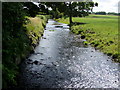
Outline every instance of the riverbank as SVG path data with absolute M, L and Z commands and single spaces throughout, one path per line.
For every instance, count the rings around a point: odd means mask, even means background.
M 99 15 L 98 15 L 91 15 L 83 18 L 77 17 L 73 17 L 73 22 L 79 22 L 75 24 L 77 25 L 73 25 L 71 29 L 71 30 L 73 33 L 81 35 L 81 37 L 83 37 L 88 41 L 85 41 L 85 44 L 91 44 L 89 45 L 96 47 L 94 48 L 98 49 L 103 52 L 109 56 L 111 56 L 115 62 L 120 62 L 119 57 L 120 59 L 120 56 L 118 52 L 118 17 L 116 16 Z M 58 22 L 69 24 L 69 19 L 67 18 L 60 18 L 62 19 L 57 19 L 57 21 L 60 21 Z
M 29 38 L 32 48 L 33 51 L 34 49 L 38 44 L 39 43 L 39 39 L 43 36 L 45 25 L 46 27 L 47 17 L 42 15 L 37 15 L 37 16 L 33 18 L 31 17 L 27 17 L 28 21 L 27 19 L 27 24 L 25 25 L 26 29 L 26 33 Z
M 42 15 L 37 15 L 37 16 L 33 18 L 34 17 L 26 17 L 26 21 L 24 25 L 22 26 L 24 27 L 19 28 L 18 31 L 17 31 L 13 33 L 17 35 L 14 37 L 9 34 L 10 32 L 11 31 L 7 31 L 5 32 L 4 30 L 4 35 L 5 35 L 3 39 L 4 46 L 5 46 L 3 50 L 4 57 L 3 58 L 4 62 L 3 60 L 2 70 L 3 68 L 3 88 L 8 88 L 12 86 L 14 87 L 14 84 L 16 87 L 17 83 L 17 78 L 16 78 L 19 74 L 19 69 L 18 65 L 24 60 L 25 60 L 25 58 L 29 56 L 29 54 L 33 53 L 34 52 L 34 48 L 38 45 L 39 41 L 42 36 L 44 32 L 44 29 L 46 25 L 48 18 L 48 16 Z M 6 39 L 9 38 L 8 40 Z

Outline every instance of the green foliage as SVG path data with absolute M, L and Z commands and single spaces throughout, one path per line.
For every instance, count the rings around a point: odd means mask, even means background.
M 29 41 L 27 37 L 23 31 L 26 28 L 22 27 L 22 26 L 24 22 L 24 17 L 25 13 L 23 11 L 22 7 L 22 3 L 7 3 L 7 2 L 2 4 L 3 11 L 2 16 L 3 16 L 2 18 L 2 22 L 3 28 L 2 26 L 3 31 L 2 29 L 3 37 L 3 50 L 2 52 L 3 56 L 2 60 L 3 60 L 2 64 L 3 62 L 3 87 L 6 87 L 13 84 L 16 84 L 15 80 L 15 76 L 16 76 L 18 72 L 17 71 L 18 69 L 16 65 L 20 58 L 24 58 L 23 57 L 22 53 L 25 53 L 28 48 L 28 47 L 25 46 L 29 44 Z M 22 51 L 24 52 L 21 52 Z
M 36 13 L 37 15 L 39 11 L 40 11 L 38 6 L 31 2 L 24 2 L 23 4 L 25 8 L 24 9 L 27 13 L 27 15 L 31 17 L 35 17 L 36 15 Z
M 48 30 L 51 31 L 56 31 L 54 30 Z
M 59 18 L 63 16 L 67 16 L 71 19 L 69 19 L 70 21 L 69 22 L 71 26 L 72 22 L 72 17 L 77 17 L 77 16 L 81 17 L 88 16 L 90 11 L 92 11 L 92 9 L 94 6 L 98 6 L 98 4 L 93 2 L 51 2 L 47 3 L 48 2 L 44 3 L 47 7 L 52 8 L 52 11 L 51 9 L 50 14 L 52 14 L 54 19 L 55 17 L 56 19 Z
M 31 41 L 32 46 L 35 47 L 38 43 L 38 41 L 43 34 L 45 25 L 46 25 L 47 18 L 45 16 L 41 15 L 37 15 L 37 17 L 33 18 L 32 17 L 28 17 L 29 21 L 25 26 L 27 29 L 26 33 L 27 33 L 28 36 Z
M 87 46 L 88 44 L 88 42 L 87 41 L 83 41 L 83 44 Z
M 19 74 L 18 69 L 19 71 L 18 64 L 20 64 L 21 60 L 24 60 L 29 53 L 33 50 L 33 44 L 37 45 L 36 44 L 38 41 L 39 40 L 38 37 L 40 38 L 41 34 L 43 33 L 43 29 L 47 20 L 44 16 L 39 16 L 42 18 L 37 17 L 36 16 L 37 20 L 33 18 L 30 18 L 30 20 L 26 19 L 29 17 L 25 16 L 29 14 L 29 13 L 27 14 L 23 7 L 24 7 L 24 3 L 12 2 L 5 2 L 3 3 L 2 4 L 2 26 L 3 24 L 2 31 L 3 36 L 2 41 L 3 46 L 2 53 L 2 66 L 3 84 L 3 88 L 7 88 L 16 86 L 17 85 L 16 76 Z M 34 37 L 32 37 L 32 42 L 30 38 L 33 34 Z M 35 13 L 32 14 L 33 17 L 36 12 L 34 11 Z M 40 23 L 35 23 L 35 22 L 39 22 Z M 34 8 L 33 5 L 32 7 Z M 26 25 L 27 23 L 27 27 Z
M 74 28 L 73 26 L 71 31 L 76 34 L 81 34 L 83 32 L 83 28 L 78 26 L 74 26 Z

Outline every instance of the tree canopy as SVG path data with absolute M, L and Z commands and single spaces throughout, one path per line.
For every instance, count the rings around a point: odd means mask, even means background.
M 53 14 L 54 18 L 59 18 L 62 12 L 62 15 L 67 16 L 70 18 L 70 25 L 72 22 L 72 18 L 73 16 L 77 17 L 77 16 L 81 17 L 88 16 L 89 12 L 92 11 L 92 10 L 94 6 L 98 6 L 98 3 L 90 2 L 45 2 L 47 3 L 43 3 L 45 4 L 47 8 L 52 8 L 51 13 L 52 11 L 52 16 Z

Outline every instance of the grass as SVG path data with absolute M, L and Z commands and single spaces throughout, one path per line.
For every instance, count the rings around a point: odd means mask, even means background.
M 30 42 L 34 45 L 36 45 L 37 44 L 39 39 L 43 34 L 45 25 L 46 25 L 46 21 L 47 21 L 46 17 L 41 15 L 39 15 L 33 18 L 31 17 L 27 17 L 28 19 L 27 24 L 25 26 L 27 29 L 27 34 L 29 38 L 30 38 L 32 42 Z
M 74 17 L 73 20 L 74 22 L 87 23 L 83 25 L 73 25 L 71 29 L 72 32 L 76 34 L 80 34 L 85 36 L 85 38 L 88 42 L 91 45 L 108 55 L 113 57 L 114 61 L 119 62 L 120 62 L 120 60 L 118 60 L 120 57 L 120 55 L 118 51 L 118 16 L 102 15 L 90 15 L 90 16 L 79 18 L 81 17 Z M 66 18 L 63 18 L 56 20 L 59 21 L 59 22 L 69 24 L 69 20 L 68 18 L 64 19 Z
M 51 31 L 56 31 L 54 30 L 48 30 Z

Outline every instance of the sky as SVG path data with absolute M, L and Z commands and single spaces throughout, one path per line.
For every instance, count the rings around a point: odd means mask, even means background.
M 94 7 L 93 9 L 93 13 L 94 12 L 104 11 L 108 13 L 109 12 L 114 12 L 118 13 L 118 3 L 120 0 L 92 0 L 93 2 L 97 2 L 98 3 L 98 7 Z M 120 13 L 120 9 L 119 9 L 119 13 Z M 119 6 L 120 8 L 120 2 Z M 36 2 L 35 4 L 37 4 Z
M 94 2 L 98 2 L 98 7 L 94 7 L 93 10 L 93 12 L 104 11 L 108 13 L 109 12 L 114 12 L 118 13 L 118 3 L 120 0 L 93 0 Z M 120 6 L 119 5 L 119 7 L 120 7 Z

